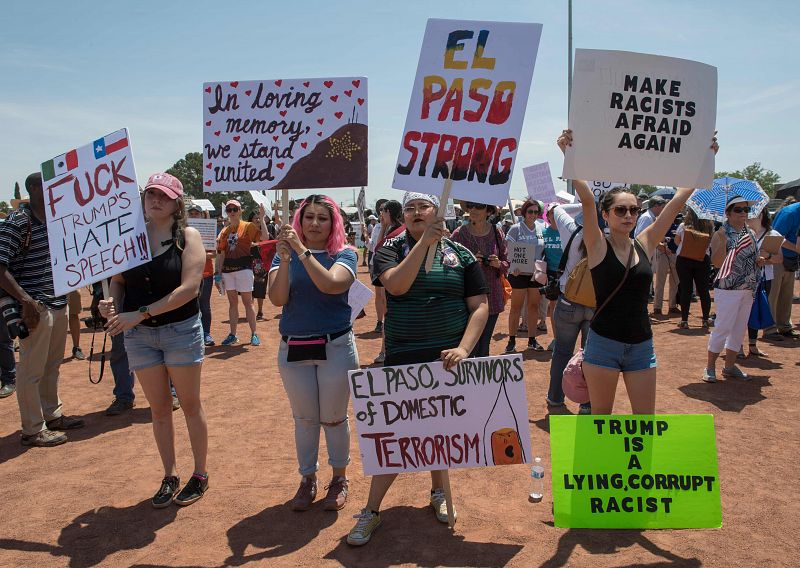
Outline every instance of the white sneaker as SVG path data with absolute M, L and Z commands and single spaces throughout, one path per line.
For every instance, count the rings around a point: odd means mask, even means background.
M 430 504 L 434 511 L 438 521 L 446 524 L 449 522 L 447 510 L 446 497 L 443 489 L 436 489 L 431 493 Z M 453 516 L 454 520 L 457 519 L 457 513 L 453 505 Z
M 350 531 L 347 538 L 347 543 L 354 546 L 362 546 L 370 541 L 372 533 L 380 526 L 381 522 L 380 515 L 365 508 L 359 514 L 353 516 L 357 520 L 356 524 Z
M 704 381 L 708 383 L 716 383 L 717 381 L 716 375 L 714 370 L 710 370 L 706 368 L 703 372 L 702 379 Z
M 734 365 L 732 368 L 723 368 L 722 373 L 723 377 L 728 378 L 735 378 L 740 379 L 745 381 L 749 381 L 750 379 L 749 375 L 741 370 L 741 369 Z

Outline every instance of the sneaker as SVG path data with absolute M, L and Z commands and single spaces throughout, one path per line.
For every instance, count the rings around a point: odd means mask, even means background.
M 295 495 L 292 500 L 291 505 L 292 510 L 297 511 L 306 511 L 310 509 L 317 495 L 317 483 L 315 478 L 303 477 L 300 485 Z
M 239 340 L 236 335 L 230 334 L 222 341 L 221 345 L 224 346 L 228 346 L 239 345 Z
M 210 334 L 205 334 L 204 337 L 204 345 L 207 346 L 214 346 L 215 342 L 213 338 Z
M 445 523 L 449 523 L 445 494 L 443 489 L 437 489 L 431 492 L 430 500 L 430 504 L 434 511 L 436 517 L 439 522 Z M 453 517 L 455 521 L 457 518 L 457 512 L 453 506 Z
M 181 491 L 174 499 L 175 504 L 182 506 L 187 506 L 199 500 L 209 488 L 208 475 L 203 476 L 195 473 Z
M 381 522 L 380 514 L 365 508 L 360 513 L 352 518 L 357 519 L 356 525 L 350 530 L 347 539 L 347 544 L 354 546 L 361 546 L 367 544 L 371 538 L 373 532 L 380 526 Z
M 681 320 L 677 325 L 678 328 L 681 329 L 689 329 L 689 326 L 688 321 L 684 320 Z
M 324 506 L 324 510 L 331 511 L 336 511 L 340 510 L 345 506 L 348 494 L 349 481 L 344 476 L 337 476 L 332 479 L 330 484 L 325 487 L 328 491 L 323 501 Z
M 264 319 L 263 313 L 262 312 L 258 312 L 256 315 L 256 319 L 259 321 L 263 321 Z
M 660 309 L 654 309 L 652 313 L 654 314 L 652 315 L 659 315 L 657 316 L 663 315 L 662 312 L 663 311 L 659 308 Z
M 79 418 L 74 418 L 63 415 L 52 420 L 46 421 L 46 427 L 50 430 L 63 431 L 75 429 L 83 427 L 85 424 L 84 420 Z
M 715 370 L 710 370 L 706 368 L 703 372 L 702 379 L 704 382 L 711 383 L 716 383 L 717 381 Z
M 703 329 L 708 329 L 713 328 L 714 324 L 713 320 L 707 319 L 703 319 L 701 324 Z
M 528 333 L 528 328 L 527 324 L 523 323 L 519 325 L 518 330 L 520 332 Z
M 536 330 L 546 333 L 547 331 L 547 326 L 545 322 L 540 322 L 537 326 Z
M 735 365 L 731 368 L 723 368 L 722 373 L 723 377 L 728 378 L 735 378 L 740 379 L 746 381 L 751 380 L 748 374 L 744 372 Z
M 79 346 L 76 346 L 72 348 L 72 358 L 74 359 L 81 360 L 85 360 L 86 358 L 85 354 L 84 354 Z
M 67 436 L 62 433 L 46 429 L 32 435 L 21 435 L 21 443 L 23 446 L 46 447 L 51 447 L 63 444 L 67 441 Z
M 546 398 L 547 407 L 550 408 L 557 408 L 566 406 L 564 401 L 560 402 L 555 402 L 551 400 L 548 398 Z
M 380 364 L 384 363 L 385 359 L 385 352 L 383 351 L 382 350 L 374 360 L 374 363 Z
M 176 476 L 165 476 L 162 481 L 159 489 L 156 494 L 152 497 L 151 501 L 153 508 L 163 508 L 169 506 L 172 502 L 179 487 L 180 483 L 180 478 Z
M 5 383 L 0 388 L 0 399 L 8 397 L 12 395 L 16 390 L 16 383 Z
M 591 404 L 590 403 L 586 403 L 584 404 L 580 404 L 578 414 L 581 415 L 590 415 L 592 412 Z
M 377 321 L 376 326 L 374 330 L 374 333 L 381 333 L 383 330 L 383 321 L 379 321 L 381 320 Z
M 537 351 L 544 351 L 544 347 L 539 344 L 535 339 L 529 339 L 527 347 L 527 349 Z
M 681 314 L 681 309 L 677 307 L 670 307 L 668 311 L 669 314 Z
M 110 405 L 106 410 L 105 414 L 108 416 L 116 416 L 121 414 L 126 411 L 130 410 L 134 408 L 134 401 L 128 401 L 115 398 Z
M 176 393 L 172 392 L 172 408 L 173 412 L 176 411 L 181 408 L 181 404 L 179 399 Z
M 789 329 L 791 330 L 783 331 L 779 332 L 780 335 L 784 337 L 793 338 L 793 339 L 800 338 L 800 332 L 794 329 Z
M 253 333 L 251 336 L 250 344 L 255 347 L 260 346 L 261 343 L 259 338 L 257 334 Z
M 737 359 L 742 359 L 740 360 L 746 359 L 746 356 L 743 347 L 740 347 L 740 349 L 738 353 L 737 354 Z
M 507 344 L 504 353 L 508 354 L 509 353 L 513 353 L 516 351 L 515 340 L 516 339 L 510 339 Z
M 777 342 L 785 341 L 783 335 L 777 332 L 774 332 L 769 334 L 764 334 L 762 337 L 763 340 L 767 340 Z

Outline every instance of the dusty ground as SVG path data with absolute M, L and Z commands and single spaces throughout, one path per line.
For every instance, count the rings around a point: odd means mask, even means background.
M 344 539 L 367 495 L 369 480 L 363 476 L 353 436 L 350 502 L 338 515 L 315 508 L 299 515 L 286 506 L 298 484 L 290 409 L 276 369 L 277 310 L 266 306 L 267 321 L 259 323 L 262 347 L 209 348 L 203 371 L 203 394 L 210 430 L 209 465 L 211 488 L 203 500 L 190 507 L 155 510 L 148 503 L 163 474 L 150 430 L 148 406 L 137 385 L 137 409 L 125 416 L 107 418 L 103 411 L 113 398 L 110 371 L 98 387 L 87 382 L 88 363 L 66 360 L 61 369 L 61 394 L 67 413 L 85 417 L 88 427 L 70 434 L 70 443 L 51 449 L 25 449 L 19 445 L 19 417 L 15 397 L 0 401 L 0 566 L 214 566 L 255 564 L 287 566 L 405 566 L 797 566 L 796 546 L 800 525 L 794 500 L 797 486 L 798 408 L 800 397 L 800 341 L 765 346 L 771 360 L 743 363 L 755 378 L 749 383 L 729 381 L 710 386 L 699 381 L 706 345 L 700 329 L 676 334 L 674 317 L 654 325 L 659 361 L 658 409 L 665 413 L 713 413 L 716 421 L 724 526 L 719 530 L 608 531 L 555 529 L 552 523 L 551 494 L 540 504 L 527 503 L 529 472 L 526 466 L 452 471 L 451 477 L 459 518 L 454 534 L 434 520 L 427 503 L 428 474 L 402 475 L 384 502 L 383 524 L 367 547 L 353 550 Z M 550 354 L 526 355 L 529 412 L 535 452 L 549 465 L 548 417 L 544 403 Z M 361 363 L 370 363 L 380 349 L 372 306 L 356 326 Z M 191 456 L 181 412 L 175 413 L 179 462 L 185 480 L 191 473 Z M 218 341 L 225 336 L 227 312 L 220 297 L 214 295 L 214 335 Z M 623 390 L 619 389 L 617 412 L 630 412 Z M 497 334 L 491 351 L 501 351 L 506 335 Z M 84 332 L 81 343 L 87 354 L 92 334 Z

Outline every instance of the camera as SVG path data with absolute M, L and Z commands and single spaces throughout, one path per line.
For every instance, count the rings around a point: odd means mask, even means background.
M 489 266 L 491 262 L 489 258 L 487 257 L 483 257 L 482 260 L 482 264 L 485 266 Z
M 539 288 L 538 289 L 540 294 L 544 296 L 549 300 L 554 301 L 559 299 L 560 293 L 560 286 L 558 277 L 550 277 L 545 285 Z
M 19 303 L 4 290 L 0 288 L 0 314 L 8 329 L 11 339 L 19 338 L 24 339 L 29 336 L 29 329 L 22 319 L 20 307 Z

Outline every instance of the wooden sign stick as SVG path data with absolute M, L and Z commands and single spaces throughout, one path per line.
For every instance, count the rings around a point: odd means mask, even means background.
M 453 529 L 456 521 L 453 504 L 452 495 L 449 477 L 449 469 L 441 470 L 441 478 L 445 495 L 448 517 L 448 524 L 449 528 Z
M 452 185 L 452 178 L 448 176 L 444 183 L 444 187 L 440 199 L 440 206 L 437 215 L 437 222 L 443 222 L 446 209 L 446 205 L 449 199 Z M 436 243 L 432 243 L 429 247 L 427 254 L 425 265 L 425 272 L 428 273 L 432 270 L 433 262 L 435 257 Z M 448 170 L 451 176 L 452 174 L 453 162 L 452 161 L 448 163 Z
M 110 296 L 109 283 L 108 279 L 104 278 L 102 281 L 102 285 L 103 299 L 108 300 Z
M 290 223 L 289 216 L 289 193 L 288 189 L 282 189 L 282 221 L 284 225 Z

